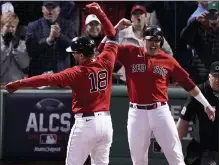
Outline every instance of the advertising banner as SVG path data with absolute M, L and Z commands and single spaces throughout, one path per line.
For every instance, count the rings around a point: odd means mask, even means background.
M 4 123 L 3 146 L 3 158 L 8 160 L 17 159 L 26 159 L 55 160 L 64 160 L 65 158 L 66 150 L 68 139 L 69 134 L 74 121 L 73 115 L 71 111 L 71 93 L 50 94 L 52 93 L 16 93 L 11 95 L 4 93 Z
M 28 160 L 64 160 L 65 158 L 69 134 L 74 121 L 74 116 L 71 111 L 71 103 L 72 99 L 71 92 L 61 92 L 57 91 L 54 93 L 42 91 L 40 93 L 35 90 L 28 91 L 23 91 L 13 94 L 3 93 L 3 110 L 4 114 L 3 119 L 3 159 L 10 160 L 17 159 Z M 128 145 L 127 134 L 128 101 L 128 97 L 124 91 L 119 91 L 117 88 L 112 94 L 110 111 L 111 111 L 114 133 L 112 146 L 110 152 L 110 157 L 119 157 L 130 158 L 130 153 Z M 177 96 L 170 95 L 169 106 L 175 121 L 177 121 L 186 99 L 185 95 L 180 95 L 180 92 L 176 91 Z M 164 158 L 162 150 L 153 137 L 149 152 L 149 158 Z M 192 135 L 192 123 L 190 123 L 189 132 L 182 142 L 183 150 L 191 139 Z

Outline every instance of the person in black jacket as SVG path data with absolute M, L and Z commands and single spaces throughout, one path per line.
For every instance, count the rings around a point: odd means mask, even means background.
M 218 135 L 219 123 L 219 60 L 211 64 L 210 71 L 209 80 L 199 86 L 203 94 L 211 105 L 215 107 L 216 111 L 215 115 L 216 115 L 214 122 L 210 121 L 206 116 L 203 106 L 197 101 L 193 98 L 189 97 L 184 106 L 181 112 L 181 115 L 178 121 L 177 126 L 180 138 L 182 139 L 187 133 L 190 121 L 193 121 L 194 126 L 193 131 L 193 137 L 192 141 L 188 144 L 185 160 L 186 165 L 219 165 L 219 145 L 218 141 L 219 137 Z
M 213 20 L 216 18 L 212 17 L 209 17 L 207 13 L 207 12 L 219 12 L 219 2 L 214 1 L 210 3 L 209 2 L 208 10 L 206 13 L 206 11 L 201 13 L 201 14 L 196 16 L 191 19 L 190 20 L 189 24 L 185 27 L 181 33 L 181 40 L 191 48 L 193 49 L 193 57 L 191 61 L 191 63 L 192 67 L 191 67 L 189 72 L 191 76 L 195 83 L 202 83 L 206 81 L 208 77 L 209 70 L 208 69 L 213 61 L 218 61 L 219 59 L 219 15 L 215 15 L 217 20 Z
M 55 73 L 63 70 L 70 67 L 71 58 L 69 54 L 65 52 L 65 50 L 71 42 L 72 38 L 76 36 L 75 28 L 72 21 L 63 19 L 64 18 L 59 17 L 60 11 L 60 2 L 56 1 L 44 1 L 42 7 L 43 17 L 35 21 L 28 24 L 26 35 L 26 44 L 28 53 L 31 59 L 29 70 L 29 76 L 33 76 L 45 73 L 51 72 Z

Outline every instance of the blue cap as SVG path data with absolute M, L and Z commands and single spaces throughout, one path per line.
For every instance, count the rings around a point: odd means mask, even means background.
M 60 2 L 58 1 L 44 1 L 43 4 L 43 6 L 47 7 L 48 6 L 52 6 L 52 8 L 55 8 L 60 5 Z

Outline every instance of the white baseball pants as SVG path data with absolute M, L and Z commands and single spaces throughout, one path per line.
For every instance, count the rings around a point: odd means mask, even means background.
M 129 107 L 128 122 L 127 126 L 128 132 L 128 139 L 131 156 L 133 165 L 148 165 L 148 152 L 150 144 L 151 137 L 152 131 L 158 143 L 161 147 L 168 161 L 169 165 L 185 165 L 184 161 L 184 157 L 182 152 L 182 148 L 175 123 L 167 104 L 152 110 L 145 110 L 134 108 Z
M 91 159 L 92 165 L 108 165 L 109 161 L 109 155 L 110 149 L 112 142 L 113 130 L 112 126 L 111 117 L 109 116 L 104 115 L 104 112 L 96 112 L 95 116 L 87 117 L 83 117 L 82 119 L 82 114 L 76 114 L 75 117 L 75 123 L 71 130 L 70 134 L 67 148 L 66 165 L 83 165 L 87 158 L 89 154 L 91 155 Z

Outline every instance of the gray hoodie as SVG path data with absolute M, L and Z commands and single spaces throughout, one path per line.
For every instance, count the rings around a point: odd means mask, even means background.
M 13 81 L 21 79 L 24 77 L 24 74 L 22 70 L 23 69 L 27 68 L 29 65 L 30 60 L 26 50 L 26 46 L 24 41 L 20 40 L 17 48 L 13 48 L 15 43 L 13 42 L 10 43 L 9 46 L 4 45 L 3 39 L 1 35 L 0 41 L 1 45 L 0 64 L 1 67 L 0 72 L 0 83 L 3 84 Z

